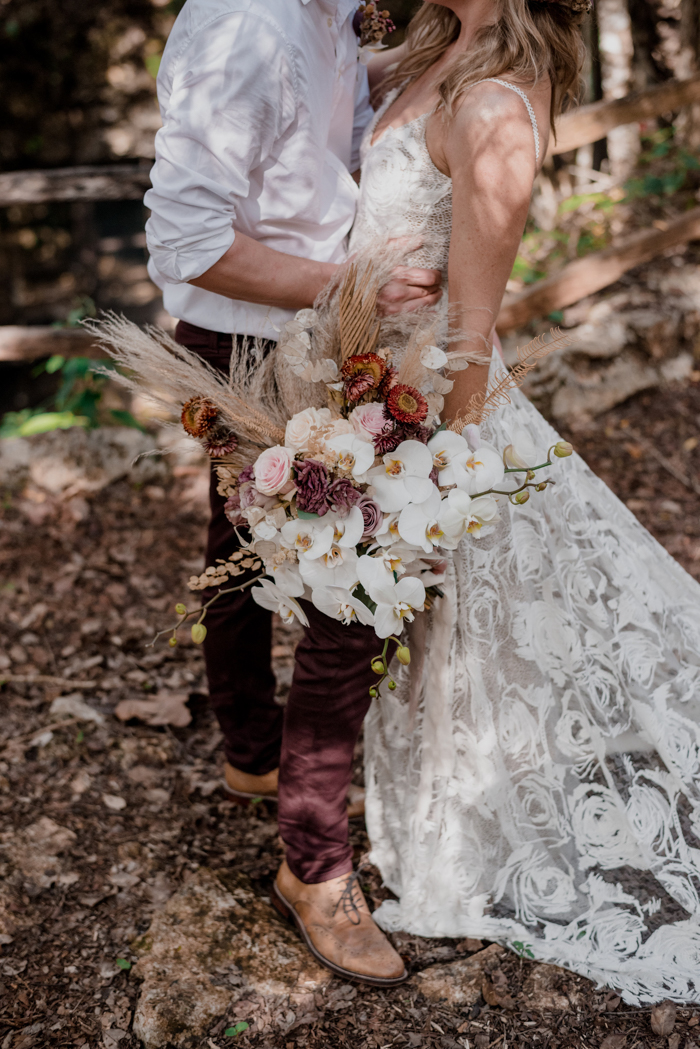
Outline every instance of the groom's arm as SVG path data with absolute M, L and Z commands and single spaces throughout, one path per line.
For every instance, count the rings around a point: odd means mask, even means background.
M 248 12 L 237 12 L 216 20 L 196 34 L 174 64 L 170 96 L 164 112 L 164 125 L 156 137 L 156 162 L 151 174 L 153 186 L 144 199 L 151 212 L 147 227 L 148 248 L 154 265 L 167 283 L 189 283 L 232 299 L 294 309 L 310 306 L 338 267 L 278 252 L 235 229 L 237 208 L 250 192 L 250 176 L 270 155 L 277 140 L 288 131 L 296 116 L 295 76 L 283 41 L 267 22 Z M 384 312 L 434 304 L 440 298 L 436 271 L 408 271 L 383 289 L 381 303 Z
M 276 251 L 238 232 L 232 245 L 220 260 L 200 277 L 190 280 L 193 285 L 226 297 L 271 306 L 293 309 L 311 307 L 319 293 L 338 271 L 340 266 L 330 263 L 321 263 Z M 378 301 L 379 312 L 386 315 L 434 305 L 440 300 L 440 271 L 415 268 L 400 268 L 395 271 L 393 279 L 382 288 Z

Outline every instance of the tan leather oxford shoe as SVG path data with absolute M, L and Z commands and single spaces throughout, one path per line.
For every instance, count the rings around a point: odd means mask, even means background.
M 279 769 L 272 770 L 269 774 L 261 776 L 244 773 L 225 762 L 224 768 L 225 776 L 223 787 L 227 793 L 241 802 L 246 803 L 259 798 L 272 802 L 277 802 Z M 348 791 L 347 810 L 349 819 L 361 817 L 365 815 L 365 793 L 364 789 L 352 783 Z
M 327 968 L 338 975 L 380 987 L 394 986 L 403 982 L 408 975 L 402 960 L 372 918 L 354 872 L 317 884 L 305 884 L 294 876 L 285 861 L 280 868 L 274 886 L 273 903 L 283 915 L 292 919 L 313 955 Z
M 275 769 L 264 775 L 255 775 L 243 772 L 235 768 L 226 762 L 224 768 L 225 773 L 224 788 L 230 795 L 242 801 L 248 801 L 259 798 L 272 801 L 277 801 L 278 782 L 279 769 Z

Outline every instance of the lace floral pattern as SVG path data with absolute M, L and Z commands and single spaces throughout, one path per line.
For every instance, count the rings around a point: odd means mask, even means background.
M 452 556 L 445 596 L 422 621 L 426 632 L 424 666 L 394 667 L 399 687 L 373 703 L 366 725 L 367 819 L 374 861 L 399 901 L 386 901 L 374 915 L 384 928 L 429 936 L 481 936 L 505 944 L 528 943 L 536 957 L 616 988 L 628 1003 L 700 1000 L 700 589 L 577 456 L 572 457 L 546 502 L 514 509 L 503 500 L 500 523 L 488 537 L 464 545 Z M 366 154 L 354 247 L 377 235 L 443 229 L 442 260 L 449 243 L 449 189 L 427 157 L 423 119 L 382 137 Z M 511 404 L 489 421 L 487 438 L 504 445 L 516 425 L 525 428 L 544 451 L 558 436 L 518 391 Z M 412 724 L 409 709 L 409 674 L 421 672 L 420 702 Z

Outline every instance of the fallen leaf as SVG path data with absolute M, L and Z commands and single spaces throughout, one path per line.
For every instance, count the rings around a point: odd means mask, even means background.
M 502 970 L 497 969 L 489 976 L 485 976 L 482 983 L 482 994 L 487 1004 L 491 1006 L 499 1006 L 506 1009 L 511 1009 L 515 1008 L 515 1002 L 508 993 L 508 984 L 507 979 Z
M 667 1000 L 653 1007 L 651 1014 L 651 1026 L 654 1033 L 661 1036 L 667 1036 L 671 1034 L 675 1025 L 676 1019 L 677 1008 L 676 1004 Z
M 626 1035 L 618 1033 L 613 1033 L 606 1036 L 601 1043 L 600 1049 L 622 1049 L 626 1044 Z
M 674 1033 L 669 1037 L 668 1042 L 668 1049 L 679 1049 L 681 1039 L 681 1035 L 678 1033 Z
M 74 717 L 86 721 L 90 721 L 101 726 L 105 720 L 103 715 L 88 704 L 84 702 L 82 695 L 77 692 L 67 695 L 57 697 L 51 704 L 48 712 L 52 715 L 64 715 Z
M 114 811 L 121 811 L 126 807 L 127 803 L 125 799 L 119 796 L 108 794 L 102 794 L 102 802 L 110 809 Z
M 121 701 L 115 709 L 115 716 L 123 721 L 127 721 L 134 717 L 151 725 L 172 725 L 178 727 L 184 727 L 190 724 L 192 717 L 191 713 L 186 704 L 189 698 L 187 693 L 170 693 L 160 692 L 149 699 L 129 699 Z

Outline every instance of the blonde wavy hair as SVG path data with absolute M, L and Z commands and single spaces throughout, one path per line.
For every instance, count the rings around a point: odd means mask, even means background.
M 480 80 L 507 75 L 520 84 L 531 84 L 548 76 L 552 86 L 550 121 L 553 131 L 555 119 L 567 105 L 579 99 L 584 48 L 580 27 L 588 7 L 587 0 L 496 0 L 496 21 L 481 28 L 469 48 L 454 61 L 439 85 L 440 105 L 449 116 L 465 92 Z M 407 32 L 407 54 L 381 82 L 381 93 L 417 79 L 441 57 L 460 32 L 460 23 L 456 15 L 445 7 L 426 2 L 410 22 Z

